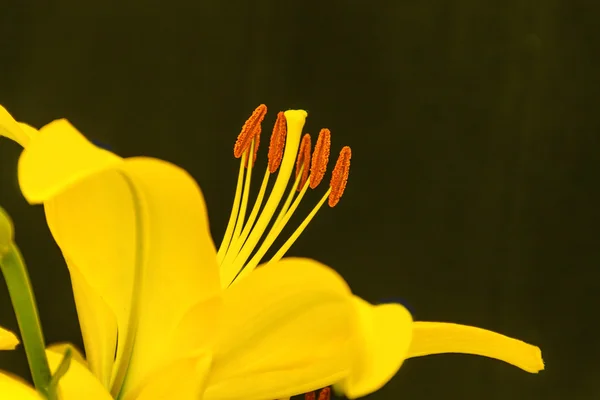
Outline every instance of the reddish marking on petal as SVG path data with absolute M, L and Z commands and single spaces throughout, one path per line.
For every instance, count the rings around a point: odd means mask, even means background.
M 331 391 L 330 387 L 326 387 L 322 389 L 319 394 L 318 400 L 330 400 L 331 396 Z
M 305 400 L 315 400 L 316 398 L 316 392 L 314 391 L 310 392 L 305 393 Z
M 345 146 L 341 150 L 332 174 L 330 183 L 331 191 L 328 200 L 329 207 L 333 207 L 338 203 L 344 192 L 347 182 L 349 174 L 351 155 L 351 150 L 349 146 Z
M 310 188 L 313 189 L 317 187 L 324 177 L 329 159 L 331 143 L 331 135 L 329 129 L 321 129 L 312 155 L 310 177 Z
M 270 141 L 268 157 L 268 168 L 270 173 L 274 173 L 280 166 L 283 156 L 286 138 L 287 128 L 284 112 L 279 112 L 274 126 Z
M 250 146 L 252 140 L 255 136 L 260 135 L 261 129 L 261 124 L 267 112 L 267 106 L 261 103 L 254 111 L 243 126 L 241 131 L 234 146 L 234 156 L 239 159 Z M 256 152 L 259 146 L 255 146 L 255 150 Z
M 305 184 L 308 178 L 309 172 L 309 163 L 311 156 L 311 137 L 308 133 L 303 136 L 300 147 L 296 164 L 295 177 L 297 178 L 299 172 L 301 167 L 304 166 L 302 173 L 302 175 L 297 188 L 297 191 L 301 191 Z

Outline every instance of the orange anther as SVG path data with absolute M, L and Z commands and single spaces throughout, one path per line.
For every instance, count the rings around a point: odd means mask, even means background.
M 279 112 L 274 126 L 270 141 L 268 156 L 268 168 L 270 173 L 274 173 L 280 166 L 283 156 L 286 138 L 287 129 L 285 115 L 284 117 L 284 112 Z
M 331 391 L 330 387 L 326 387 L 322 389 L 319 394 L 318 400 L 330 400 L 331 396 Z
M 341 150 L 332 174 L 330 183 L 331 191 L 328 200 L 329 207 L 333 207 L 338 203 L 344 192 L 347 183 L 349 172 L 351 156 L 351 150 L 349 146 L 345 146 Z
M 305 393 L 305 400 L 315 400 L 316 398 L 316 392 L 314 391 L 309 392 Z
M 303 137 L 301 142 L 297 160 L 296 165 L 295 177 L 297 178 L 301 168 L 303 165 L 302 175 L 298 185 L 297 190 L 300 191 L 304 186 L 308 178 L 309 172 L 309 163 L 311 156 L 311 139 L 310 134 L 306 133 Z
M 249 149 L 252 140 L 255 136 L 260 135 L 261 129 L 261 124 L 267 112 L 267 106 L 261 103 L 254 111 L 243 126 L 241 131 L 234 146 L 234 156 L 239 159 L 247 149 Z M 259 146 L 255 145 L 255 150 L 256 152 Z
M 329 159 L 331 143 L 331 135 L 329 129 L 321 129 L 314 150 L 311 161 L 310 180 L 310 188 L 313 189 L 317 187 L 324 177 Z

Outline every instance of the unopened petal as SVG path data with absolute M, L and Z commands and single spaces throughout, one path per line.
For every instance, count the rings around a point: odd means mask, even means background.
M 357 339 L 360 344 L 354 363 L 352 373 L 346 380 L 339 383 L 336 388 L 344 392 L 347 398 L 353 399 L 364 396 L 378 390 L 388 382 L 396 373 L 406 357 L 412 337 L 412 317 L 406 308 L 400 304 L 386 304 L 374 306 L 355 296 L 355 302 L 360 318 L 359 322 L 360 326 Z
M 16 348 L 19 343 L 19 340 L 16 335 L 12 332 L 4 328 L 0 327 L 0 350 L 12 350 Z
M 332 270 L 314 261 L 305 259 L 284 259 L 279 262 L 257 268 L 243 280 L 227 289 L 223 295 L 223 308 L 219 339 L 215 351 L 211 373 L 204 399 L 217 400 L 243 399 L 252 400 L 284 398 L 324 387 L 341 380 L 348 375 L 351 363 L 353 328 L 356 324 L 356 315 L 350 291 L 341 277 Z
M 450 323 L 432 322 L 419 322 L 414 323 L 413 339 L 407 357 L 417 357 L 435 354 L 448 353 L 460 353 L 478 355 L 501 360 L 531 373 L 536 373 L 544 369 L 544 365 L 541 354 L 541 350 L 537 347 L 515 339 L 487 330 L 475 327 Z
M 30 400 L 45 400 L 43 396 L 36 391 L 33 387 L 29 386 L 26 382 L 19 378 L 0 371 L 0 399 Z M 76 400 L 74 399 L 63 399 L 66 400 Z

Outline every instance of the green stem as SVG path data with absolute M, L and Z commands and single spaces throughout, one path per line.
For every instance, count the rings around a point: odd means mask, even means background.
M 34 295 L 26 268 L 20 252 L 16 244 L 12 243 L 7 247 L 0 249 L 0 268 L 3 273 L 19 326 L 24 347 L 35 387 L 40 393 L 49 398 L 49 386 L 51 379 L 51 373 L 45 353 L 45 346 Z

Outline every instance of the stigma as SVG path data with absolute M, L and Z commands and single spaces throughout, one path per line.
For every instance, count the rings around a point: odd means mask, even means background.
M 313 190 L 317 189 L 327 173 L 331 144 L 331 132 L 327 129 L 321 129 L 312 152 L 312 135 L 303 132 L 307 114 L 305 110 L 291 110 L 279 112 L 271 134 L 268 152 L 268 163 L 251 210 L 249 204 L 253 170 L 256 162 L 262 130 L 262 124 L 268 108 L 262 103 L 254 111 L 243 126 L 234 146 L 234 156 L 240 160 L 236 191 L 229 221 L 217 255 L 220 267 L 222 287 L 227 287 L 239 279 L 253 271 L 263 259 L 292 217 L 309 188 Z M 341 150 L 330 179 L 329 186 L 324 192 L 321 198 L 292 234 L 267 262 L 275 262 L 281 259 L 298 238 L 326 201 L 330 207 L 336 206 L 344 192 L 348 178 L 351 155 L 350 147 L 345 146 Z M 270 185 L 271 176 L 276 174 L 275 182 Z

